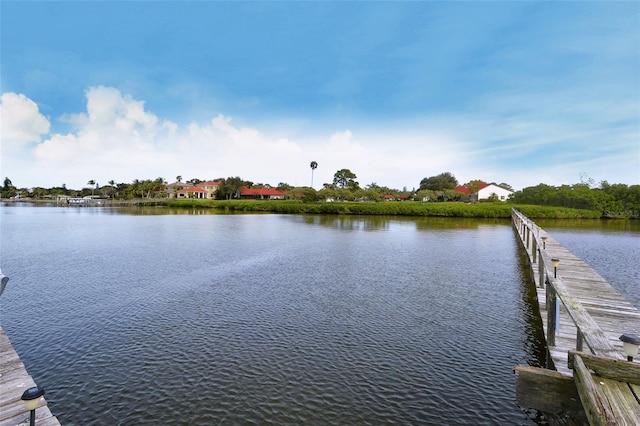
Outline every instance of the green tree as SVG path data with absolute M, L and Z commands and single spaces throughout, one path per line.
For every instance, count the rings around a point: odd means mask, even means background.
M 132 185 L 127 183 L 118 183 L 116 186 L 116 193 L 119 198 L 129 199 L 134 198 L 131 188 Z
M 154 199 L 161 195 L 166 195 L 165 192 L 167 185 L 165 181 L 161 176 L 152 181 L 150 180 L 147 181 L 147 198 L 151 198 L 152 194 Z
M 104 197 L 105 196 L 111 198 L 113 198 L 116 191 L 115 185 L 115 181 L 113 180 L 109 180 L 108 182 L 108 186 L 105 186 L 101 188 Z
M 541 183 L 536 186 L 523 188 L 523 189 L 512 194 L 511 201 L 518 204 L 527 204 L 550 205 L 555 205 L 557 188 Z
M 452 173 L 448 172 L 443 172 L 441 174 L 427 178 L 424 178 L 421 180 L 419 189 L 424 190 L 443 191 L 447 189 L 454 189 L 458 185 L 458 181 Z
M 135 179 L 130 185 L 128 188 L 128 192 L 129 192 L 131 198 L 142 198 L 144 193 L 143 184 L 139 179 Z
M 289 191 L 294 189 L 294 187 L 284 182 L 280 182 L 277 186 L 276 188 L 281 191 Z
M 230 177 L 222 180 L 221 179 L 221 183 L 218 187 L 216 194 L 216 198 L 221 199 L 225 199 L 238 198 L 240 194 L 240 190 L 243 186 L 247 186 L 245 181 L 244 181 L 239 177 Z
M 416 195 L 416 199 L 419 201 L 427 202 L 428 201 L 437 201 L 438 197 L 434 190 L 419 190 Z
M 486 183 L 482 180 L 476 179 L 477 180 L 472 180 L 464 184 L 470 191 L 473 194 L 477 194 L 479 190 L 480 185 L 482 185 Z
M 385 191 L 380 187 L 374 184 L 368 185 L 364 191 L 364 196 L 366 200 L 373 201 L 382 201 L 388 191 Z
M 353 190 L 359 188 L 359 183 L 354 180 L 358 177 L 348 169 L 341 169 L 334 174 L 334 178 L 333 183 L 337 188 L 341 188 L 343 189 L 348 188 Z
M 313 188 L 302 188 L 302 201 L 306 203 L 315 202 L 316 202 L 318 198 L 317 191 Z
M 335 185 L 326 183 L 324 184 L 323 185 L 323 189 L 319 190 L 317 194 L 319 199 L 324 200 L 335 200 L 338 198 L 338 194 L 337 194 Z
M 49 194 L 49 191 L 46 189 L 42 187 L 34 187 L 31 193 L 34 198 L 42 198 Z
M 15 196 L 17 192 L 17 191 L 11 180 L 7 177 L 5 177 L 1 193 L 1 197 L 4 198 L 10 198 Z
M 5 177 L 3 185 L 3 189 L 6 190 L 7 190 L 13 187 L 12 181 L 7 177 Z
M 96 183 L 95 180 L 92 179 L 87 182 L 92 191 L 92 196 L 94 195 L 94 191 Z

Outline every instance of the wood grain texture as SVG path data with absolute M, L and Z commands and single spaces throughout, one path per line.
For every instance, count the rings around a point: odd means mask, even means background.
M 30 413 L 26 409 L 21 397 L 24 391 L 29 388 L 36 386 L 9 340 L 3 329 L 0 326 L 0 426 L 5 426 L 28 425 Z M 40 404 L 36 410 L 36 425 L 41 426 L 59 426 L 60 424 L 56 417 L 52 415 L 47 405 L 46 400 L 42 397 Z

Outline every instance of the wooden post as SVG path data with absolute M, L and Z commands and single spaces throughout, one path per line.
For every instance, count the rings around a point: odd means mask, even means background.
M 580 329 L 578 326 L 577 330 L 576 341 L 576 351 L 577 351 L 581 352 L 583 349 L 583 337 Z
M 529 250 L 530 248 L 530 237 L 531 231 L 529 227 L 527 227 L 526 230 L 526 249 Z
M 532 263 L 535 264 L 537 260 L 537 246 L 536 239 L 535 236 L 532 240 Z
M 539 284 L 540 288 L 544 288 L 545 286 L 545 279 L 544 264 L 544 260 L 542 256 L 542 253 L 540 251 L 539 262 L 539 267 L 538 272 Z
M 547 322 L 547 344 L 550 346 L 555 346 L 556 323 L 557 317 L 557 299 L 555 290 L 552 283 L 548 282 L 546 294 Z

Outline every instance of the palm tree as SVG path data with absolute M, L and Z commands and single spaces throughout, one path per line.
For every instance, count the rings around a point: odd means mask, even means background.
M 310 167 L 312 171 L 311 186 L 313 189 L 313 178 L 314 170 L 318 167 L 318 163 L 316 161 L 312 161 L 310 164 Z
M 92 191 L 92 197 L 94 194 L 94 190 L 95 180 L 92 179 L 88 181 L 87 184 L 91 187 Z

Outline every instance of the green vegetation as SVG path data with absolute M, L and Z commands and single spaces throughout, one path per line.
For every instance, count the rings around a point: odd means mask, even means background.
M 62 186 L 49 188 L 37 187 L 28 189 L 15 187 L 9 178 L 5 178 L 4 183 L 0 191 L 1 198 L 6 199 L 15 197 L 24 199 L 29 198 L 33 200 L 51 199 L 61 195 L 73 197 L 77 197 L 94 196 L 104 198 L 128 200 L 132 199 L 147 198 L 160 198 L 167 197 L 166 189 L 166 185 L 163 178 L 140 180 L 136 179 L 131 183 L 116 183 L 111 179 L 107 185 L 101 186 L 94 180 L 92 179 L 87 182 L 88 187 L 77 190 L 67 188 L 64 183 Z
M 446 190 L 452 190 L 458 185 L 458 181 L 452 173 L 448 172 L 443 172 L 441 174 L 427 178 L 421 179 L 419 190 L 429 190 L 433 191 Z
M 506 204 L 489 199 L 473 204 L 467 203 L 474 198 L 466 193 L 454 190 L 458 182 L 454 175 L 448 172 L 422 179 L 418 190 L 399 190 L 381 186 L 374 182 L 362 188 L 356 180 L 358 176 L 349 169 L 341 169 L 336 172 L 332 183 L 325 183 L 320 191 L 310 187 L 294 187 L 283 182 L 277 184 L 277 189 L 284 192 L 284 200 L 240 200 L 240 189 L 244 186 L 250 188 L 271 187 L 271 185 L 246 181 L 238 177 L 218 178 L 219 185 L 216 193 L 208 196 L 215 196 L 216 200 L 200 199 L 177 200 L 173 198 L 178 187 L 169 190 L 164 178 L 141 180 L 136 179 L 131 183 L 116 183 L 112 180 L 102 187 L 93 178 L 87 182 L 88 187 L 78 190 L 68 189 L 64 183 L 61 187 L 45 188 L 17 188 L 7 176 L 4 180 L 0 194 L 3 199 L 26 199 L 36 201 L 49 201 L 61 195 L 76 197 L 92 196 L 113 200 L 133 200 L 140 205 L 147 201 L 163 205 L 215 208 L 230 211 L 335 214 L 389 215 L 459 217 L 508 218 L 512 206 L 520 208 L 523 213 L 532 218 L 591 218 L 640 219 L 640 185 L 613 184 L 603 181 L 597 188 L 592 180 L 572 185 L 553 186 L 542 184 L 514 192 Z M 474 194 L 483 181 L 473 180 L 464 185 Z M 313 160 L 310 164 L 313 179 L 313 173 L 319 164 Z M 203 181 L 195 178 L 187 181 L 191 186 Z M 508 184 L 502 182 L 499 186 L 510 188 Z M 183 177 L 179 175 L 175 179 L 180 183 Z
M 516 207 L 530 218 L 600 218 L 599 213 L 589 210 L 582 210 L 566 208 L 509 204 L 503 203 L 484 203 L 468 204 L 456 202 L 428 203 L 411 201 L 399 202 L 366 203 L 358 202 L 341 202 L 337 203 L 317 202 L 307 203 L 299 201 L 281 200 L 162 200 L 161 204 L 165 206 L 190 208 L 197 207 L 218 209 L 230 212 L 267 212 L 291 214 L 338 214 L 361 215 L 388 215 L 448 217 L 510 218 L 511 207 Z
M 610 184 L 604 180 L 599 187 L 593 188 L 587 183 L 581 183 L 573 185 L 564 185 L 557 187 L 542 184 L 532 187 L 528 187 L 513 194 L 510 201 L 514 203 L 543 205 L 591 210 L 598 212 L 601 217 L 610 218 L 640 218 L 640 185 Z

